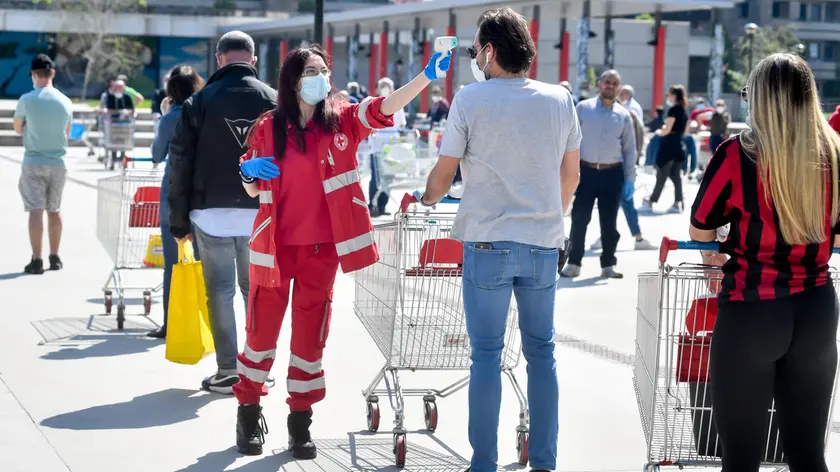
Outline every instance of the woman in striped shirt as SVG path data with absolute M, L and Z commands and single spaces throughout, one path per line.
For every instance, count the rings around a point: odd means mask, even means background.
M 838 305 L 828 266 L 835 235 L 840 232 L 838 195 L 840 139 L 823 117 L 812 72 L 802 59 L 792 54 L 774 54 L 758 63 L 741 95 L 749 105 L 751 129 L 722 143 L 711 160 L 692 209 L 690 235 L 696 241 L 714 241 L 717 229 L 730 223 L 730 232 L 719 253 L 703 252 L 704 263 L 724 266 L 711 354 L 711 388 L 713 415 L 722 447 L 723 471 L 728 472 L 758 471 L 760 462 L 774 458 L 776 445 L 767 441 L 768 409 L 774 399 L 786 461 L 793 471 L 825 472 L 824 441 L 837 362 Z

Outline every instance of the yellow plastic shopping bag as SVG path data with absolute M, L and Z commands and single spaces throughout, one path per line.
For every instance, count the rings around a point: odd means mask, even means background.
M 145 257 L 143 262 L 146 267 L 164 267 L 163 246 L 161 234 L 152 234 L 150 236 Z
M 206 293 L 201 262 L 195 260 L 193 247 L 191 243 L 184 244 L 179 242 L 178 261 L 173 267 L 170 289 L 166 343 L 166 359 L 175 363 L 193 365 L 197 363 L 207 354 L 215 351 L 210 325 Z

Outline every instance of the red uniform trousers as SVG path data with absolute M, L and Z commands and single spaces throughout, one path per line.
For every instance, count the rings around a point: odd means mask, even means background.
M 339 264 L 339 260 L 334 243 L 302 246 L 277 246 L 276 262 L 281 270 L 282 279 L 279 287 L 256 286 L 246 322 L 246 343 L 243 352 L 238 355 L 238 370 L 240 381 L 232 388 L 240 404 L 259 404 L 260 398 L 268 393 L 264 383 L 275 360 L 277 342 L 289 299 L 291 281 L 295 280 L 292 292 L 292 324 L 291 351 L 287 378 L 288 402 L 291 411 L 311 411 L 311 406 L 325 397 L 325 385 L 322 356 L 329 330 L 333 287 Z

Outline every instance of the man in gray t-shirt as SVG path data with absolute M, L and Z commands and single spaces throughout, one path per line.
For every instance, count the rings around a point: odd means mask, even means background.
M 444 132 L 439 161 L 430 174 L 425 193 L 419 196 L 420 204 L 431 205 L 444 197 L 460 164 L 465 188 L 451 236 L 464 242 L 463 297 L 467 328 L 472 351 L 471 378 L 469 389 L 469 434 L 473 452 L 471 472 L 489 472 L 497 470 L 497 437 L 501 390 L 499 367 L 506 323 L 512 293 L 517 296 L 523 347 L 528 366 L 528 392 L 532 415 L 529 444 L 523 430 L 518 437 L 523 450 L 519 460 L 530 460 L 531 469 L 556 470 L 558 399 L 554 354 L 554 308 L 559 250 L 565 239 L 563 219 L 578 182 L 581 133 L 573 100 L 567 89 L 527 79 L 524 75 L 536 53 L 525 18 L 508 8 L 487 11 L 480 17 L 473 45 L 467 49 L 477 83 L 468 85 L 455 96 Z

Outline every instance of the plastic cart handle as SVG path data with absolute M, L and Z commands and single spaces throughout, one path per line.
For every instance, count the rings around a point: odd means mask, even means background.
M 682 241 L 677 240 L 673 240 L 666 237 L 663 237 L 660 247 L 659 254 L 659 262 L 664 264 L 670 251 L 678 250 L 719 251 L 720 249 L 720 242 L 714 242 Z M 840 254 L 840 248 L 833 247 L 832 252 L 836 254 Z
M 401 213 L 405 213 L 411 204 L 419 203 L 417 199 L 412 194 L 406 193 L 402 199 L 400 206 Z M 436 204 L 459 204 L 461 199 L 456 199 L 446 196 Z M 435 204 L 431 206 L 434 208 Z

